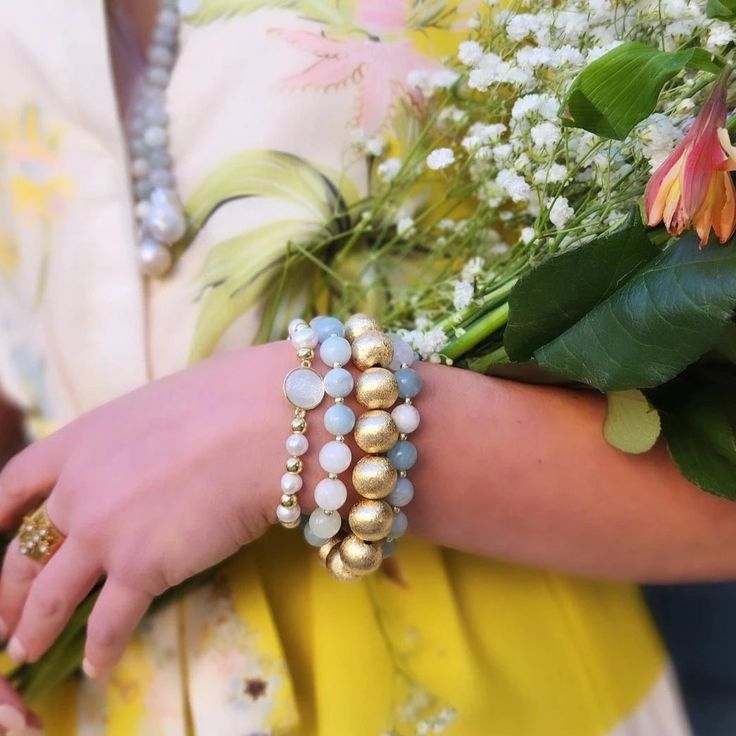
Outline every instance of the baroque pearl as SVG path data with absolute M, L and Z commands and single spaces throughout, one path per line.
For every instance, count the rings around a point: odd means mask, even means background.
M 344 504 L 347 499 L 347 488 L 341 480 L 328 478 L 322 480 L 316 485 L 314 493 L 315 502 L 320 507 L 326 510 L 336 511 Z
M 350 449 L 344 442 L 332 441 L 326 443 L 321 449 L 319 455 L 319 465 L 328 473 L 339 474 L 348 469 L 352 461 L 352 454 Z
M 398 440 L 399 432 L 393 419 L 389 413 L 383 410 L 371 410 L 361 415 L 357 420 L 354 432 L 355 443 L 364 451 L 373 454 L 386 452 L 394 446 Z
M 174 243 L 182 237 L 186 230 L 186 220 L 175 197 L 160 186 L 152 190 L 150 197 L 150 208 L 144 223 L 146 230 L 158 240 L 168 243 Z
M 376 366 L 388 367 L 393 358 L 393 346 L 390 338 L 381 332 L 374 331 L 362 334 L 353 341 L 352 348 L 352 355 L 355 366 L 361 370 Z
M 369 409 L 388 409 L 395 403 L 398 397 L 398 384 L 393 373 L 385 368 L 375 367 L 366 370 L 358 376 L 355 386 L 355 394 L 359 403 Z
M 286 524 L 297 522 L 300 518 L 301 514 L 301 510 L 298 504 L 288 507 L 279 504 L 276 509 L 277 518 L 281 523 Z
M 381 500 L 371 500 L 367 499 L 354 504 L 349 513 L 349 525 L 354 534 L 365 541 L 379 541 L 386 537 L 390 531 L 393 520 L 393 510 L 387 503 Z
M 418 428 L 420 421 L 420 416 L 418 411 L 414 406 L 407 404 L 400 404 L 394 408 L 391 413 L 400 433 L 409 434 L 413 432 Z
M 397 484 L 398 472 L 387 457 L 379 455 L 369 455 L 359 459 L 353 470 L 352 476 L 353 484 L 356 492 L 369 499 L 379 499 L 388 496 Z
M 296 349 L 303 348 L 315 348 L 318 343 L 318 337 L 316 331 L 309 326 L 305 326 L 298 330 L 291 336 L 291 340 Z
M 303 486 L 303 480 L 300 475 L 292 473 L 284 473 L 281 478 L 281 489 L 284 493 L 291 494 L 297 493 Z
M 294 433 L 288 437 L 285 444 L 286 450 L 290 455 L 301 456 L 307 452 L 309 445 L 307 437 L 303 434 L 298 434 Z
M 166 246 L 152 238 L 146 238 L 138 245 L 138 254 L 140 270 L 145 276 L 154 277 L 160 277 L 167 273 L 171 267 L 173 260 L 170 251 Z
M 296 331 L 307 325 L 304 319 L 299 318 L 295 318 L 290 321 L 288 327 L 288 332 L 289 336 L 293 336 Z

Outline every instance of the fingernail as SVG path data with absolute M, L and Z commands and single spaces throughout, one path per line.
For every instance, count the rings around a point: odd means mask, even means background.
M 8 627 L 4 620 L 0 616 L 0 641 L 6 641 L 9 631 Z
M 89 678 L 93 679 L 97 677 L 99 673 L 92 663 L 86 658 L 83 659 L 82 667 L 83 671 Z
M 14 707 L 7 704 L 2 704 L 0 707 L 0 726 L 9 731 L 19 731 L 26 728 L 26 722 L 24 714 Z
M 15 636 L 10 639 L 7 649 L 7 654 L 15 663 L 21 664 L 27 660 L 27 652 L 21 641 Z

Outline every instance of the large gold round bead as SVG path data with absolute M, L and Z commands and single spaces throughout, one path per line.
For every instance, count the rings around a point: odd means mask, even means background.
M 346 568 L 355 575 L 364 575 L 375 571 L 381 564 L 383 557 L 383 552 L 380 544 L 374 544 L 363 540 L 354 535 L 349 535 L 342 542 L 339 548 L 339 554 Z
M 393 521 L 393 511 L 390 505 L 384 501 L 367 499 L 358 502 L 351 509 L 349 513 L 349 524 L 352 531 L 357 537 L 366 541 L 378 541 L 384 539 L 389 534 Z
M 326 566 L 327 568 L 336 579 L 345 581 L 354 580 L 358 577 L 356 574 L 352 572 L 345 563 L 340 553 L 339 548 L 335 548 L 327 555 Z
M 398 440 L 399 434 L 397 426 L 391 414 L 383 410 L 371 410 L 362 414 L 357 420 L 354 431 L 355 443 L 365 452 L 374 454 L 388 452 Z
M 387 457 L 379 455 L 369 455 L 361 458 L 354 467 L 352 475 L 353 486 L 358 493 L 369 499 L 379 499 L 388 496 L 393 490 L 396 485 L 398 477 L 398 472 Z
M 329 540 L 319 547 L 318 552 L 318 556 L 323 565 L 327 566 L 327 560 L 329 556 L 330 552 L 338 546 L 340 542 L 340 539 L 337 535 Z
M 374 318 L 362 313 L 356 313 L 347 319 L 344 324 L 345 338 L 352 343 L 358 337 L 368 332 L 375 331 L 381 331 L 381 326 Z
M 363 334 L 356 338 L 352 344 L 352 356 L 354 364 L 358 369 L 363 370 L 376 366 L 387 368 L 393 359 L 393 345 L 390 338 L 382 332 L 376 331 L 371 331 Z
M 357 401 L 367 409 L 387 409 L 393 406 L 398 397 L 398 383 L 394 373 L 383 367 L 373 367 L 366 370 L 358 376 L 355 385 L 355 393 Z

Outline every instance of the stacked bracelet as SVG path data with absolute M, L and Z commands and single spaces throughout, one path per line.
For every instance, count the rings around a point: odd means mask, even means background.
M 281 479 L 282 496 L 276 511 L 277 518 L 282 525 L 288 528 L 294 528 L 299 525 L 301 517 L 301 508 L 296 496 L 304 484 L 301 475 L 303 468 L 302 456 L 308 449 L 306 412 L 321 404 L 325 391 L 322 377 L 311 367 L 315 348 L 319 341 L 318 333 L 302 319 L 292 320 L 289 326 L 290 339 L 295 348 L 301 365 L 287 374 L 283 386 L 284 395 L 294 408 L 294 417 L 291 423 L 292 434 L 286 439 L 286 449 L 289 454 L 286 464 L 286 471 Z
M 325 429 L 336 438 L 325 444 L 319 452 L 319 464 L 328 476 L 316 484 L 314 496 L 317 507 L 311 514 L 305 533 L 308 542 L 321 546 L 336 535 L 341 529 L 342 521 L 339 511 L 347 499 L 347 486 L 338 476 L 349 468 L 352 462 L 352 452 L 345 442 L 345 436 L 350 434 L 355 424 L 355 414 L 344 402 L 353 390 L 353 376 L 344 367 L 351 360 L 351 346 L 344 336 L 344 325 L 333 317 L 319 317 L 311 322 L 321 335 L 320 358 L 330 369 L 324 376 L 325 391 L 335 402 L 324 414 Z

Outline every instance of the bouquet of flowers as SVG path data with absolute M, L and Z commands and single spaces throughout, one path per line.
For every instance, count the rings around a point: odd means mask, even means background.
M 440 71 L 412 73 L 407 81 L 413 91 L 384 139 L 355 132 L 355 149 L 369 164 L 369 194 L 360 197 L 348 183 L 337 185 L 310 164 L 272 152 L 258 160 L 240 157 L 212 174 L 187 203 L 190 227 L 178 247 L 187 247 L 216 205 L 229 197 L 278 192 L 311 205 L 312 219 L 264 227 L 214 247 L 201 276 L 202 306 L 192 358 L 205 357 L 231 322 L 257 301 L 266 300 L 260 340 L 281 336 L 296 304 L 307 312 L 372 312 L 407 339 L 424 358 L 519 380 L 570 385 L 606 393 L 609 409 L 604 431 L 608 441 L 624 452 L 646 453 L 662 435 L 681 473 L 703 490 L 736 500 L 736 324 L 736 196 L 731 171 L 736 170 L 736 150 L 731 143 L 732 54 L 736 43 L 736 1 L 724 1 L 527 0 L 509 8 L 491 1 L 473 17 L 456 53 Z M 13 677 L 25 694 L 38 695 L 69 675 L 80 662 L 88 600 L 55 646 L 36 664 L 19 668 Z M 426 25 L 447 23 L 438 2 L 418 2 L 415 11 Z

